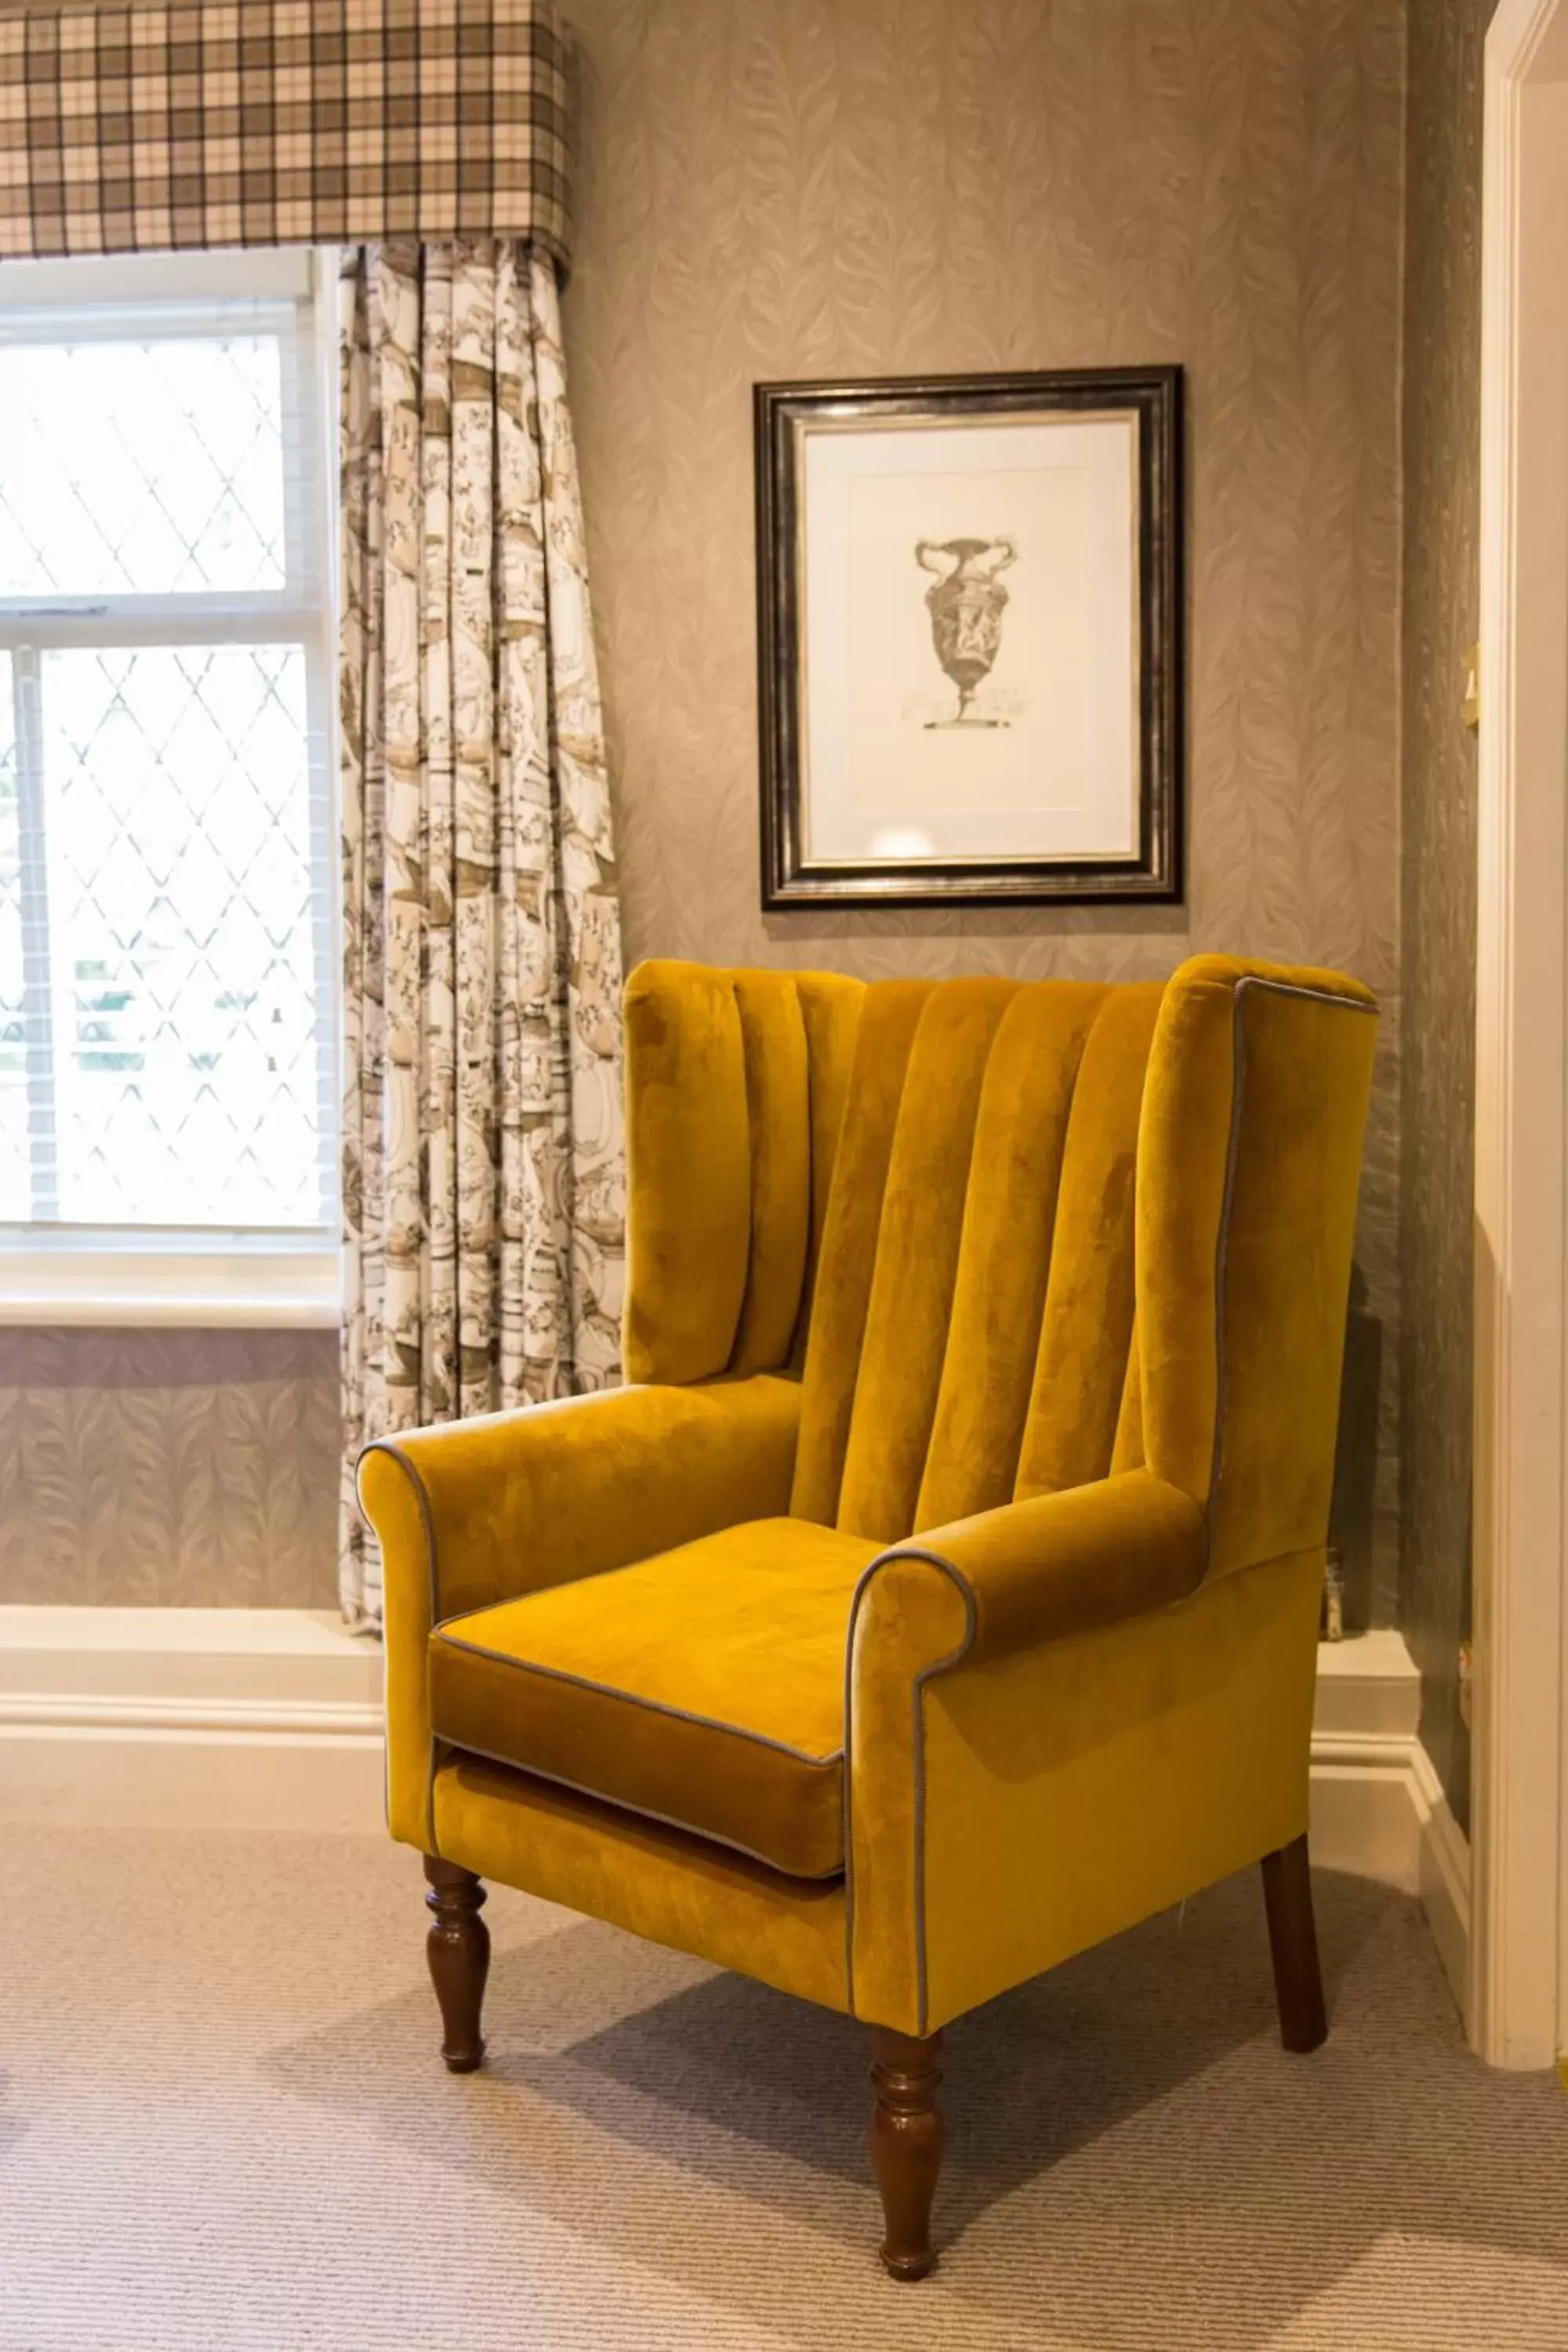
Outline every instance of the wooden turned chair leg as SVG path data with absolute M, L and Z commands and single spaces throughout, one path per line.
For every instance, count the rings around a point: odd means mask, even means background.
M 1314 1923 L 1306 1833 L 1263 1858 L 1261 1865 L 1282 2044 L 1288 2051 L 1305 2053 L 1319 2048 L 1328 2031 Z
M 877 2094 L 870 2130 L 871 2164 L 883 2202 L 886 2233 L 880 2259 L 893 2279 L 912 2282 L 924 2277 L 933 2265 L 929 2222 L 943 2148 L 943 2125 L 936 2106 L 942 2034 L 915 2039 L 886 2028 L 874 2027 L 871 2079 Z
M 433 1916 L 426 1938 L 427 1961 L 444 2023 L 442 2055 L 449 2071 L 463 2074 L 478 2069 L 483 2061 L 485 2046 L 480 2029 L 482 2004 L 489 1958 L 491 1938 L 479 1912 L 487 1898 L 482 1880 L 466 1868 L 426 1854 L 424 1868 L 430 1887 L 425 1901 Z

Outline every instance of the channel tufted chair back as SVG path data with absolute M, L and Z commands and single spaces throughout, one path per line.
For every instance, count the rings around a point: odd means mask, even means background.
M 1340 976 L 1204 956 L 1164 984 L 858 982 L 837 976 L 645 963 L 627 985 L 629 1273 L 625 1345 L 628 1380 L 682 1382 L 804 1367 L 790 1513 L 887 1544 L 1008 1503 L 1146 1467 L 1209 1510 L 1211 1571 L 1321 1543 L 1326 1526 L 1362 1125 L 1335 1108 L 1365 1102 L 1375 1027 L 1371 995 Z
M 1340 974 L 1198 957 L 1163 985 L 895 982 L 646 963 L 626 986 L 629 1266 L 623 1387 L 374 1441 L 358 1475 L 384 1567 L 388 1826 L 424 1854 L 447 2066 L 480 2063 L 487 1875 L 864 2021 L 873 2035 L 872 2151 L 894 2277 L 923 2276 L 942 2136 L 935 2100 L 945 2024 L 1240 1868 L 1261 1864 L 1283 2041 L 1307 2052 L 1326 2033 L 1307 1864 L 1308 1769 L 1345 1310 L 1376 1018 L 1367 991 Z

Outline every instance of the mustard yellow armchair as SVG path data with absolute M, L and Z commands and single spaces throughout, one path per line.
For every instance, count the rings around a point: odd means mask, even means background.
M 452 2070 L 479 2064 L 486 1874 L 866 2021 L 874 2031 L 872 2152 L 894 2276 L 923 2275 L 942 2140 L 935 2102 L 941 2028 L 956 2015 L 1244 1865 L 1261 1861 L 1284 2041 L 1308 2050 L 1325 2033 L 1304 1842 L 1316 1644 L 1359 1163 L 1376 1023 L 1372 997 L 1341 975 L 1198 957 L 1163 987 L 967 980 L 931 984 L 647 963 L 626 988 L 629 1240 L 625 1389 L 373 1444 L 359 1481 L 385 1561 L 389 1828 L 427 1857 L 430 1958 Z

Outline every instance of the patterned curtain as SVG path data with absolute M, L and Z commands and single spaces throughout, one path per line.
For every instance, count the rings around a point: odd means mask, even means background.
M 0 1 L 0 257 L 365 241 L 393 236 L 510 235 L 568 258 L 568 41 L 552 0 L 28 0 L 20 12 Z
M 346 1016 L 343 1158 L 346 1319 L 342 1357 L 346 1456 L 340 1589 L 351 1622 L 380 1621 L 379 1563 L 353 1497 L 353 1461 L 365 1440 L 400 1429 L 601 1386 L 616 1377 L 624 1212 L 619 1050 L 620 936 L 601 719 L 553 263 L 541 247 L 477 237 L 441 244 L 388 241 L 351 254 L 343 278 L 342 712 Z

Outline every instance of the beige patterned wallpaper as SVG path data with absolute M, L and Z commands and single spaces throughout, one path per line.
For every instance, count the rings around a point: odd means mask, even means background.
M 628 951 L 889 971 L 1163 974 L 1191 948 L 1217 947 L 1344 965 L 1380 991 L 1386 1019 L 1364 1197 L 1344 1507 L 1360 1613 L 1393 1614 L 1396 1578 L 1399 371 L 1404 17 L 1400 0 L 572 0 L 583 47 L 583 186 L 567 326 L 618 797 Z M 1191 601 L 1190 906 L 1184 911 L 764 917 L 758 911 L 750 389 L 752 380 L 1177 360 L 1189 368 Z M 1365 1530 L 1375 1456 L 1379 1506 L 1374 1563 Z
M 1405 1139 L 1402 1244 L 1404 1297 L 1401 1621 L 1424 1677 L 1423 1738 L 1462 1821 L 1468 1815 L 1468 1741 L 1458 1708 L 1457 1649 L 1468 1630 L 1470 1578 L 1470 1348 L 1477 816 L 1477 743 L 1459 715 L 1465 657 L 1477 635 L 1479 436 L 1480 186 L 1483 38 L 1495 0 L 1420 0 L 1410 14 L 1405 412 L 1405 682 L 1403 782 L 1403 920 L 1407 1011 L 1402 1089 Z
M 0 1332 L 0 1601 L 139 1605 L 330 1606 L 333 1603 L 338 1419 L 336 1336 L 329 1332 L 69 1330 Z
M 1192 947 L 1216 946 L 1344 964 L 1381 992 L 1386 1013 L 1364 1199 L 1342 1506 L 1360 1614 L 1391 1615 L 1396 1587 L 1399 1036 L 1397 709 L 1403 0 L 572 0 L 583 64 L 578 261 L 565 307 L 617 789 L 629 950 L 892 971 L 1164 973 Z M 758 913 L 749 385 L 756 378 L 1076 364 L 1180 359 L 1189 368 L 1191 595 L 1190 905 L 1184 910 L 767 919 Z M 0 1596 L 330 1602 L 332 1381 L 330 1339 L 85 1334 L 13 1335 L 0 1357 L 0 1436 L 23 1425 L 30 1474 L 0 1505 Z

